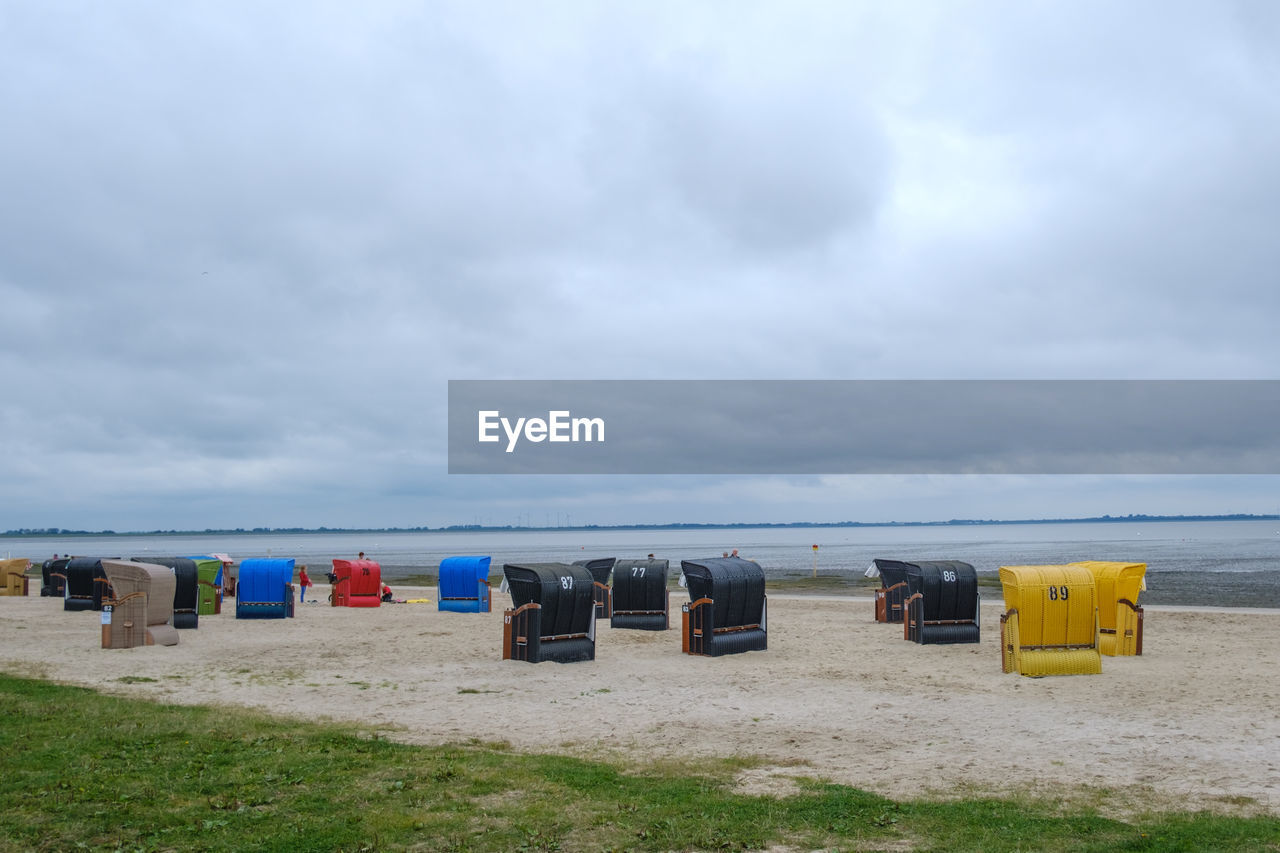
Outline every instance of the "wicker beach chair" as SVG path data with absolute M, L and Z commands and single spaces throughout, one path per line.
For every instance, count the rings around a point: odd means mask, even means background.
M 902 623 L 904 616 L 904 603 L 909 593 L 907 581 L 907 570 L 912 564 L 896 560 L 876 558 L 866 573 L 870 577 L 880 577 L 882 586 L 875 591 L 874 604 L 874 620 L 881 623 Z
M 29 580 L 26 573 L 30 567 L 30 561 L 25 558 L 7 558 L 0 561 L 0 595 L 9 596 L 27 596 L 29 592 Z
M 1144 611 L 1137 603 L 1140 591 L 1145 588 L 1146 564 L 1102 561 L 1081 561 L 1070 565 L 1085 567 L 1093 575 L 1099 604 L 1100 652 L 1107 656 L 1129 656 L 1142 654 Z
M 1093 578 L 1088 569 L 1069 565 L 1001 566 L 999 570 L 1007 609 L 1001 620 L 1002 670 L 1031 676 L 1101 673 L 1096 593 Z
M 197 611 L 199 615 L 212 615 L 221 614 L 223 594 L 223 575 L 224 565 L 221 560 L 210 556 L 194 556 L 189 558 L 195 563 L 197 571 L 198 595 Z
M 330 597 L 331 606 L 359 607 L 357 608 L 380 607 L 382 581 L 380 564 L 371 560 L 354 560 L 332 559 L 334 581 Z
M 240 564 L 237 588 L 236 619 L 275 619 L 294 617 L 294 589 L 292 583 L 295 562 L 293 558 L 284 559 L 259 558 L 243 560 Z
M 488 556 L 454 556 L 443 559 L 439 568 L 437 598 L 439 611 L 471 613 L 489 613 L 492 607 L 491 586 L 488 578 L 492 559 Z
M 102 567 L 110 581 L 114 596 L 109 603 L 111 610 L 102 623 L 102 648 L 129 648 L 145 645 L 177 645 L 178 633 L 172 623 L 174 612 L 174 598 L 177 581 L 172 569 L 162 565 L 120 560 L 102 560 Z
M 970 563 L 959 561 L 922 561 L 909 565 L 907 573 L 909 594 L 904 603 L 904 638 L 922 644 L 949 644 L 976 643 L 980 641 L 980 597 L 978 593 L 976 571 Z
M 667 630 L 669 626 L 669 592 L 668 587 L 669 561 L 664 559 L 625 559 L 617 561 L 613 568 L 613 581 L 610 593 L 610 624 L 612 628 L 651 630 Z
M 767 602 L 763 569 L 753 561 L 735 557 L 682 561 L 681 567 L 690 593 L 690 602 L 682 606 L 682 652 L 693 655 L 718 656 L 767 649 Z
M 612 598 L 610 586 L 610 576 L 614 569 L 616 558 L 598 558 L 575 561 L 573 565 L 586 567 L 591 573 L 593 580 L 593 596 L 596 608 L 596 619 L 606 619 L 611 617 L 612 611 Z
M 587 567 L 558 563 L 505 564 L 504 573 L 514 606 L 504 612 L 503 658 L 532 662 L 551 661 L 564 663 L 594 660 L 596 640 L 596 610 L 592 587 L 594 582 Z

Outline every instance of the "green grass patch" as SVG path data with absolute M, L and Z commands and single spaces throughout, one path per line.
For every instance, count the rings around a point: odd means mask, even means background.
M 898 802 L 845 786 L 801 780 L 795 793 L 781 798 L 735 792 L 733 777 L 751 761 L 731 758 L 688 765 L 666 762 L 629 766 L 557 756 L 514 753 L 504 744 L 476 743 L 443 747 L 411 747 L 352 727 L 275 718 L 245 710 L 166 705 L 0 674 L 0 798 L 0 850 L 423 850 L 453 851 L 748 850 L 783 844 L 799 849 L 1038 850 L 1280 850 L 1280 820 L 1195 813 L 1159 814 L 1125 822 L 1055 802 L 988 799 Z

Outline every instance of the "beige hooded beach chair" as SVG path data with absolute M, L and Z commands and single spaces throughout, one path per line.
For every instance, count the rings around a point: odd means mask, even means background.
M 0 595 L 15 596 L 28 596 L 29 581 L 26 573 L 30 565 L 30 561 L 25 558 L 0 559 Z
M 175 645 L 178 641 L 178 631 L 172 624 L 176 578 L 169 568 L 153 564 L 114 560 L 102 560 L 103 568 L 115 593 L 110 614 L 105 614 L 102 626 L 102 648 L 128 648 L 144 645 Z

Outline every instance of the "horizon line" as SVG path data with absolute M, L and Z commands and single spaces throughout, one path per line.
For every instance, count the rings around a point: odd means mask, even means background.
M 183 529 L 118 531 L 106 529 L 96 531 L 59 528 L 19 528 L 0 532 L 0 538 L 27 538 L 73 536 L 218 535 L 319 534 L 419 532 L 498 532 L 521 531 L 739 529 L 958 526 L 1025 524 L 1110 523 L 1256 520 L 1280 520 L 1280 514 L 1260 514 L 1240 513 L 1209 515 L 1153 515 L 1132 513 L 1124 516 L 1108 515 L 1084 517 L 1024 519 L 952 519 L 948 520 L 867 522 L 861 521 L 825 522 L 734 522 L 720 523 L 698 522 L 563 525 L 554 526 L 457 524 L 438 527 L 423 526 L 409 527 L 279 527 Z

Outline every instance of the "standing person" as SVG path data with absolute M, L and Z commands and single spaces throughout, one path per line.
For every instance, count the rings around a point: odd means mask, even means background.
M 305 596 L 307 589 L 313 584 L 307 573 L 305 564 L 299 568 L 300 599 L 300 603 L 305 603 Z

